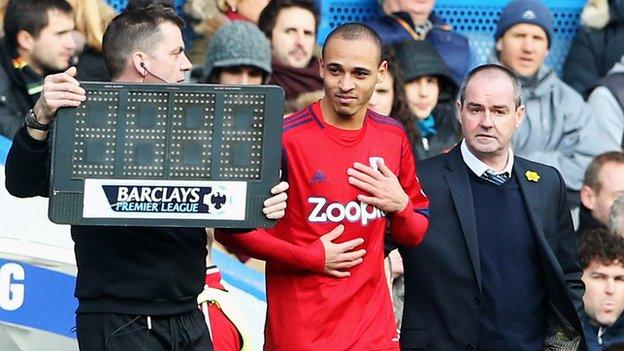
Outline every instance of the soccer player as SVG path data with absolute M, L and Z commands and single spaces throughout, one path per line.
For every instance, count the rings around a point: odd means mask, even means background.
M 388 62 L 381 60 L 381 42 L 376 33 L 364 25 L 351 23 L 336 28 L 327 38 L 323 48 L 320 70 L 326 97 L 285 119 L 283 139 L 285 174 L 291 186 L 285 217 L 272 229 L 227 236 L 218 232 L 219 237 L 255 256 L 268 261 L 266 270 L 268 311 L 265 335 L 265 350 L 398 350 L 399 346 L 392 306 L 383 271 L 384 233 L 388 219 L 394 240 L 408 247 L 421 243 L 428 225 L 427 212 L 428 202 L 415 175 L 415 167 L 409 142 L 399 122 L 366 109 L 376 84 L 384 79 Z M 351 248 L 333 256 L 332 245 Z

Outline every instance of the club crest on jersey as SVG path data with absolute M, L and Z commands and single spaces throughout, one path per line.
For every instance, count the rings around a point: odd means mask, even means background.
M 307 201 L 315 206 L 308 217 L 308 221 L 312 223 L 324 223 L 329 222 L 338 223 L 344 220 L 351 222 L 360 222 L 363 226 L 367 226 L 370 221 L 384 217 L 385 213 L 379 209 L 369 204 L 362 202 L 351 201 L 345 204 L 337 202 L 332 203 L 328 203 L 327 199 L 320 197 L 310 197 Z

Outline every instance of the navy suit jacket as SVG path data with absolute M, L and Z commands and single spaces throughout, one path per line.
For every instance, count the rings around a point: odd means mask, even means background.
M 418 173 L 423 190 L 430 200 L 430 219 L 429 228 L 424 240 L 418 247 L 400 249 L 404 262 L 405 278 L 405 301 L 400 342 L 402 350 L 475 350 L 478 344 L 481 292 L 481 268 L 472 192 L 469 181 L 468 168 L 463 161 L 459 145 L 447 153 L 418 163 Z M 513 171 L 528 209 L 529 220 L 537 236 L 537 243 L 544 272 L 546 295 L 550 305 L 554 307 L 567 322 L 571 332 L 582 335 L 582 328 L 577 311 L 582 310 L 582 297 L 584 286 L 580 278 L 583 271 L 578 263 L 576 239 L 565 194 L 566 187 L 560 174 L 554 168 L 518 157 L 514 157 Z M 537 182 L 527 180 L 526 171 L 534 171 L 541 177 Z M 584 349 L 584 339 L 581 339 L 581 349 Z

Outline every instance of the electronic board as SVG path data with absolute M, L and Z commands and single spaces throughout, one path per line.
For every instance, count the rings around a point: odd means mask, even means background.
M 86 90 L 86 101 L 76 108 L 65 108 L 58 111 L 53 128 L 53 145 L 49 208 L 49 218 L 56 223 L 80 225 L 112 225 L 247 228 L 272 226 L 274 221 L 266 219 L 262 212 L 262 202 L 270 196 L 270 190 L 279 180 L 284 92 L 277 86 L 243 86 L 101 83 L 83 82 L 80 86 Z

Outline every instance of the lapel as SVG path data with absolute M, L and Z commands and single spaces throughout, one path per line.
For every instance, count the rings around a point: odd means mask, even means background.
M 526 172 L 534 170 L 528 168 L 526 162 L 519 157 L 514 157 L 514 163 L 512 171 L 518 182 L 519 186 L 529 217 L 530 223 L 538 238 L 541 246 L 541 239 L 545 239 L 541 220 L 543 211 L 542 206 L 544 203 L 542 197 L 543 194 L 539 182 L 530 181 L 527 179 Z
M 545 207 L 544 194 L 542 186 L 546 179 L 536 182 L 528 180 L 526 173 L 528 171 L 535 171 L 525 160 L 519 157 L 515 157 L 514 161 L 513 172 L 518 182 L 519 186 L 528 214 L 530 222 L 536 236 L 536 242 L 543 258 L 548 266 L 555 267 L 557 260 L 548 242 L 544 231 L 542 217 L 552 215 L 552 211 L 557 209 L 550 209 Z
M 472 263 L 473 268 L 479 288 L 481 287 L 481 272 L 475 214 L 472 192 L 469 180 L 468 170 L 462 158 L 459 144 L 449 152 L 446 161 L 446 171 L 444 176 L 451 194 L 457 216 L 461 225 L 463 234 Z

